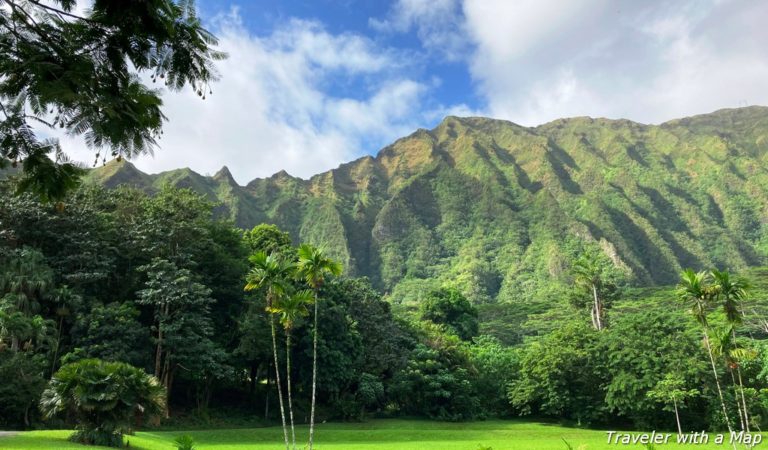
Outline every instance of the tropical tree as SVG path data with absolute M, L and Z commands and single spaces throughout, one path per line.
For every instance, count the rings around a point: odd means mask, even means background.
M 79 314 L 71 330 L 73 350 L 62 357 L 63 363 L 76 361 L 82 359 L 96 358 L 107 361 L 120 361 L 139 367 L 146 367 L 151 365 L 154 360 L 153 347 L 149 328 L 139 322 L 140 312 L 133 302 L 112 302 L 106 305 L 96 305 L 86 314 Z
M 157 379 L 138 368 L 119 362 L 106 362 L 96 359 L 87 359 L 62 366 L 50 381 L 40 400 L 40 408 L 46 418 L 51 418 L 55 416 L 76 418 L 77 431 L 70 439 L 84 444 L 122 447 L 123 434 L 131 430 L 136 417 L 150 418 L 161 414 L 165 407 L 165 391 Z
M 147 280 L 143 289 L 138 292 L 137 304 L 151 306 L 154 320 L 154 334 L 155 347 L 154 370 L 155 376 L 160 380 L 167 391 L 167 398 L 170 394 L 178 366 L 195 367 L 201 355 L 210 353 L 211 345 L 210 338 L 213 332 L 210 317 L 210 306 L 214 301 L 210 296 L 210 289 L 194 280 L 190 271 L 176 266 L 173 262 L 155 257 L 150 264 L 139 267 L 139 271 L 147 274 Z
M 709 274 L 703 271 L 695 272 L 691 269 L 687 269 L 681 273 L 681 280 L 677 288 L 676 293 L 679 299 L 687 304 L 694 319 L 698 322 L 702 329 L 704 343 L 708 353 L 722 411 L 729 432 L 733 431 L 730 419 L 728 414 L 723 395 L 715 361 L 713 349 L 710 341 L 709 330 L 710 329 L 707 317 L 708 313 L 711 308 L 714 291 L 712 287 L 708 285 Z
M 246 284 L 244 290 L 249 291 L 259 289 L 263 289 L 266 301 L 266 309 L 270 310 L 274 304 L 287 294 L 290 284 L 290 280 L 295 271 L 295 266 L 272 254 L 268 255 L 262 250 L 252 255 L 249 259 L 252 264 L 252 268 L 246 276 Z M 270 322 L 276 382 L 286 449 L 289 450 L 289 442 L 282 391 L 276 340 L 276 330 L 274 317 L 270 315 Z
M 573 263 L 572 272 L 574 283 L 578 289 L 577 298 L 580 305 L 584 296 L 589 297 L 591 322 L 594 328 L 599 331 L 603 330 L 606 326 L 606 310 L 609 306 L 611 301 L 617 296 L 620 284 L 623 282 L 624 274 L 614 266 L 612 262 L 604 255 L 595 251 L 588 251 L 582 255 Z
M 9 162 L 23 171 L 19 189 L 32 191 L 44 200 L 59 200 L 76 184 L 81 170 L 67 159 L 55 139 L 39 139 L 31 123 L 49 128 L 60 128 L 72 135 L 84 135 L 86 143 L 94 150 L 97 162 L 106 160 L 107 153 L 119 158 L 128 158 L 153 151 L 165 118 L 161 110 L 160 91 L 151 89 L 142 82 L 139 73 L 149 74 L 153 81 L 161 80 L 167 89 L 177 91 L 188 85 L 201 97 L 210 92 L 209 83 L 217 78 L 212 62 L 225 58 L 224 54 L 214 49 L 217 39 L 202 27 L 193 0 L 160 0 L 149 2 L 123 2 L 93 1 L 86 13 L 77 12 L 75 0 L 32 1 L 5 0 L 0 11 L 0 162 L 1 169 Z
M 14 305 L 15 309 L 26 315 L 32 315 L 40 310 L 42 299 L 53 286 L 53 272 L 47 264 L 44 255 L 38 250 L 26 247 L 21 249 L 8 252 L 0 261 L 0 271 L 0 296 L 10 303 Z
M 656 401 L 664 403 L 666 405 L 672 404 L 673 409 L 679 434 L 683 435 L 679 413 L 679 409 L 684 405 L 685 400 L 699 395 L 698 389 L 685 389 L 685 380 L 680 375 L 672 373 L 667 373 L 665 378 L 659 381 L 653 389 L 647 392 L 647 397 Z
M 291 338 L 291 334 L 295 324 L 300 318 L 308 315 L 307 305 L 315 301 L 313 294 L 310 290 L 302 290 L 289 295 L 284 295 L 277 298 L 268 309 L 268 312 L 278 315 L 280 323 L 284 328 L 286 343 L 286 379 L 287 393 L 292 439 L 293 448 L 296 448 L 293 407 L 292 403 L 291 360 L 291 353 L 292 347 Z
M 342 270 L 341 264 L 326 256 L 323 250 L 312 246 L 308 244 L 302 244 L 298 250 L 298 274 L 311 288 L 314 292 L 315 302 L 314 300 L 313 350 L 312 389 L 311 402 L 309 444 L 309 450 L 313 448 L 315 410 L 316 402 L 317 372 L 318 315 L 319 309 L 318 305 L 319 299 L 319 291 L 325 281 L 326 276 L 330 275 L 337 276 L 341 274 Z
M 259 224 L 250 230 L 246 230 L 243 237 L 245 244 L 251 252 L 263 251 L 268 254 L 288 254 L 291 250 L 292 241 L 289 233 L 280 230 L 276 225 L 270 224 Z
M 746 298 L 749 285 L 745 279 L 739 278 L 733 279 L 728 272 L 714 269 L 710 272 L 716 297 L 720 303 L 729 326 L 730 339 L 721 339 L 722 342 L 731 344 L 722 350 L 732 376 L 735 369 L 739 387 L 738 397 L 740 397 L 739 413 L 742 417 L 742 429 L 749 432 L 749 416 L 740 365 L 738 359 L 739 355 L 744 356 L 744 352 L 736 347 L 737 343 L 736 336 L 736 327 L 742 323 L 743 315 L 741 303 Z
M 457 334 L 457 336 L 463 340 L 468 341 L 479 334 L 479 330 L 478 311 L 463 294 L 456 289 L 452 288 L 443 288 L 430 292 L 420 304 L 421 318 L 437 324 L 445 325 Z
M 59 320 L 57 326 L 55 347 L 51 365 L 51 373 L 55 372 L 61 345 L 62 336 L 64 325 L 64 319 L 71 315 L 73 307 L 80 304 L 82 298 L 66 285 L 64 285 L 54 290 L 49 298 L 55 303 L 55 314 Z
M 45 372 L 48 364 L 45 355 L 32 352 L 14 352 L 2 351 L 3 344 L 0 342 L 0 400 L 0 424 L 7 427 L 15 427 L 20 426 L 29 427 L 32 423 L 35 404 L 39 401 L 40 396 L 46 385 L 47 378 Z

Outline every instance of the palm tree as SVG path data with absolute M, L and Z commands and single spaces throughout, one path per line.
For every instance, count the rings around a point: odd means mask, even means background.
M 312 390 L 311 401 L 310 425 L 309 440 L 309 450 L 313 449 L 314 425 L 316 398 L 317 372 L 318 317 L 318 300 L 319 290 L 325 280 L 326 275 L 332 275 L 337 276 L 341 274 L 342 270 L 342 266 L 337 262 L 327 257 L 322 250 L 307 244 L 302 244 L 298 250 L 298 275 L 312 288 L 314 295 L 313 358 Z
M 0 296 L 9 301 L 13 301 L 17 310 L 29 317 L 40 309 L 39 299 L 53 285 L 53 273 L 46 263 L 43 255 L 38 251 L 25 248 L 16 252 L 4 267 L 0 276 Z
M 265 293 L 267 311 L 275 303 L 285 295 L 289 285 L 289 279 L 295 269 L 294 264 L 287 263 L 273 254 L 268 255 L 261 251 L 256 253 L 249 258 L 253 266 L 251 270 L 247 275 L 245 289 L 247 291 L 263 288 Z M 276 340 L 276 333 L 274 317 L 270 317 L 271 332 L 277 389 L 286 449 L 289 450 L 289 443 L 285 415 L 280 377 Z
M 574 282 L 579 286 L 590 293 L 593 298 L 593 303 L 591 309 L 591 319 L 594 328 L 599 331 L 604 328 L 603 318 L 604 314 L 603 302 L 599 295 L 599 291 L 603 283 L 600 265 L 596 259 L 584 256 L 578 259 L 574 264 L 573 270 L 575 275 Z
M 64 322 L 64 318 L 70 316 L 72 308 L 72 306 L 78 304 L 81 300 L 80 296 L 74 293 L 66 284 L 53 291 L 49 298 L 56 303 L 55 315 L 59 318 L 57 332 L 56 343 L 52 360 L 51 373 L 55 372 L 57 362 L 59 353 Z
M 296 446 L 294 423 L 294 417 L 292 405 L 291 382 L 291 333 L 296 322 L 300 318 L 308 315 L 308 311 L 306 306 L 314 301 L 313 293 L 309 290 L 301 290 L 289 296 L 282 296 L 272 304 L 268 310 L 269 312 L 280 316 L 280 322 L 284 328 L 286 339 L 286 366 L 288 403 L 293 447 L 295 450 Z
M 724 326 L 712 329 L 710 338 L 713 354 L 717 357 L 723 357 L 731 377 L 735 397 L 737 400 L 737 409 L 742 430 L 746 430 L 745 421 L 746 417 L 742 409 L 739 399 L 739 391 L 734 370 L 736 366 L 735 360 L 732 356 L 735 349 L 735 342 L 733 332 L 733 327 L 730 323 Z
M 708 274 L 705 272 L 695 272 L 691 269 L 687 269 L 681 273 L 681 281 L 676 292 L 679 299 L 689 304 L 691 314 L 701 326 L 703 331 L 703 339 L 707 349 L 716 385 L 722 410 L 729 432 L 733 431 L 724 400 L 719 380 L 712 348 L 709 337 L 709 328 L 707 317 L 713 295 L 713 289 L 707 285 Z
M 156 377 L 149 375 L 142 369 L 120 362 L 109 362 L 96 359 L 86 359 L 73 363 L 64 365 L 53 375 L 41 397 L 39 405 L 45 419 L 57 416 L 64 418 L 73 417 L 78 425 L 78 430 L 70 439 L 84 444 L 123 447 L 123 434 L 131 431 L 138 416 L 148 419 L 161 415 L 165 407 L 165 390 Z
M 742 323 L 743 316 L 740 302 L 747 296 L 748 283 L 743 279 L 738 279 L 732 280 L 729 273 L 725 271 L 712 270 L 711 275 L 718 300 L 721 302 L 727 321 L 730 325 L 729 330 L 731 336 L 729 350 L 723 354 L 728 358 L 729 369 L 733 377 L 733 369 L 735 368 L 737 373 L 739 388 L 739 394 L 741 398 L 740 413 L 743 417 L 744 426 L 741 428 L 749 433 L 749 418 L 740 368 L 737 358 L 731 356 L 736 354 L 736 326 Z

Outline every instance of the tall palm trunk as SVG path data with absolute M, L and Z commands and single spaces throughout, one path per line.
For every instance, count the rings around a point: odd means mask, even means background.
M 271 329 L 273 352 L 275 364 L 275 371 L 276 377 L 275 377 L 278 394 L 279 404 L 286 448 L 286 450 L 290 450 L 284 408 L 280 378 L 277 348 L 276 343 L 276 330 L 274 317 L 270 317 L 270 321 Z
M 737 370 L 738 382 L 740 391 L 741 403 L 741 407 L 743 410 L 745 429 L 746 433 L 750 431 L 749 424 L 749 416 L 745 397 L 742 377 L 740 369 L 740 365 L 737 364 L 736 368 Z M 734 328 L 731 328 L 732 336 L 734 344 L 736 346 L 736 333 Z M 737 400 L 738 403 L 738 397 Z
M 270 367 L 268 367 L 272 364 L 268 364 L 267 371 L 267 375 L 266 373 L 267 378 L 266 382 L 267 386 L 265 398 L 265 416 L 264 414 L 265 421 L 269 421 L 269 404 L 270 382 L 270 376 L 269 372 Z
M 294 417 L 292 404 L 291 383 L 291 339 L 289 330 L 285 330 L 286 334 L 286 365 L 287 389 L 289 413 L 290 419 L 291 433 L 293 446 L 293 450 L 297 449 L 296 448 L 296 443 L 294 423 Z
M 741 430 L 745 431 L 746 430 L 743 412 L 742 409 L 739 398 L 739 392 L 737 384 L 735 375 L 733 369 L 729 366 L 729 372 L 732 379 L 732 383 L 734 394 L 736 399 L 737 409 L 739 415 Z
M 741 394 L 742 405 L 744 413 L 744 418 L 746 429 L 745 427 L 746 432 L 750 432 L 749 418 L 747 406 L 745 398 L 744 389 L 741 372 L 739 366 L 737 366 L 737 375 L 740 388 Z
M 704 332 L 704 338 L 705 344 L 707 348 L 709 357 L 715 380 L 719 398 L 721 406 L 723 412 L 727 427 L 729 432 L 733 432 L 729 416 L 728 415 L 723 396 L 721 388 L 714 358 L 710 342 L 709 341 L 709 337 L 707 333 L 707 329 L 705 327 Z
M 312 450 L 313 446 L 314 426 L 316 399 L 317 373 L 317 355 L 318 333 L 318 292 L 316 287 L 314 290 L 314 317 L 313 340 L 313 358 L 312 381 L 311 408 L 310 419 L 309 444 L 309 450 Z

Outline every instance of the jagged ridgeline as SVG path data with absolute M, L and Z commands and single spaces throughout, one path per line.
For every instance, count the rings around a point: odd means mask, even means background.
M 558 282 L 567 283 L 568 262 L 586 246 L 598 247 L 618 265 L 625 267 L 639 285 L 655 285 L 675 282 L 682 267 L 739 269 L 761 264 L 768 253 L 768 212 L 768 107 L 751 107 L 725 110 L 651 126 L 628 121 L 584 118 L 562 119 L 533 128 L 493 119 L 448 117 L 433 130 L 419 130 L 380 151 L 376 157 L 367 156 L 303 181 L 283 172 L 239 186 L 226 168 L 209 178 L 184 169 L 148 176 L 127 163 L 113 162 L 91 172 L 87 178 L 111 187 L 124 183 L 152 191 L 165 183 L 198 191 L 221 203 L 219 210 L 245 229 L 266 221 L 289 231 L 296 241 L 322 244 L 343 262 L 348 274 L 367 276 L 394 298 L 417 297 L 426 288 L 446 283 L 456 285 L 476 301 L 507 300 L 546 295 Z

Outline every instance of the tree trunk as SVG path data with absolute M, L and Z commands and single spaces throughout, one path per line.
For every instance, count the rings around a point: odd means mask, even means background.
M 317 355 L 318 333 L 318 293 L 316 288 L 314 291 L 314 317 L 313 340 L 313 358 L 312 381 L 311 408 L 310 419 L 309 442 L 309 450 L 313 450 L 314 425 L 316 401 L 317 371 Z
M 161 376 L 162 363 L 163 341 L 163 333 L 162 324 L 158 322 L 158 333 L 156 349 L 155 360 L 155 372 L 154 374 L 159 380 Z
M 741 430 L 746 430 L 745 426 L 743 413 L 739 399 L 739 393 L 735 376 L 732 368 L 729 367 L 729 372 L 731 376 L 732 380 L 732 384 L 736 400 L 737 406 L 737 410 L 739 415 Z
M 170 365 L 171 354 L 167 353 L 164 358 L 164 363 L 161 370 L 162 376 L 161 382 L 166 390 L 166 404 L 165 417 L 167 420 L 170 416 L 170 403 L 172 380 L 172 369 Z
M 296 444 L 293 409 L 292 405 L 291 382 L 291 358 L 290 354 L 291 342 L 290 331 L 286 329 L 286 373 L 287 391 L 289 412 L 293 450 L 296 450 Z
M 265 394 L 265 416 L 264 414 L 265 421 L 269 421 L 269 404 L 270 382 L 270 374 L 269 369 L 271 365 L 271 363 L 269 363 L 267 369 L 267 374 L 266 384 L 267 388 Z
M 706 329 L 704 331 L 704 338 L 712 368 L 720 401 L 721 407 L 723 412 L 727 427 L 729 432 L 733 432 L 729 416 L 728 415 L 719 381 L 719 378 L 717 374 L 716 366 L 713 355 L 712 350 Z
M 737 372 L 738 380 L 741 392 L 741 397 L 744 414 L 744 420 L 746 428 L 746 432 L 749 433 L 750 431 L 749 418 L 747 406 L 745 398 L 744 389 L 741 372 L 739 366 L 737 366 Z
M 275 366 L 276 381 L 280 410 L 286 450 L 290 450 L 285 415 L 279 372 L 279 367 L 276 340 L 276 332 L 275 328 L 274 317 L 270 317 L 273 351 Z
M 56 344 L 52 363 L 51 372 L 52 375 L 55 371 L 56 363 L 58 358 L 58 354 L 60 349 L 60 344 L 62 332 L 63 320 L 63 316 L 60 316 L 59 326 L 58 328 Z
M 739 364 L 736 368 L 737 369 L 738 381 L 740 389 L 740 393 L 743 412 L 744 416 L 745 430 L 746 432 L 750 432 L 749 423 L 749 416 L 745 397 L 742 377 Z M 736 345 L 736 333 L 734 328 L 731 328 L 734 345 Z
M 681 435 L 683 434 L 680 421 L 678 409 L 677 405 L 677 401 L 673 398 L 674 409 L 676 420 L 678 430 L 678 434 Z
M 592 286 L 594 301 L 595 321 L 596 319 L 597 330 L 600 331 L 603 329 L 602 318 L 602 306 L 598 295 L 596 286 L 593 284 Z

